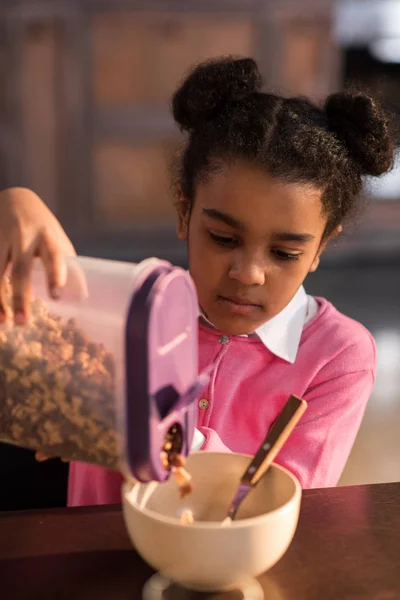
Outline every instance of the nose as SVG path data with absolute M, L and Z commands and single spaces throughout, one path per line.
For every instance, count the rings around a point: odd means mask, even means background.
M 266 270 L 265 257 L 249 256 L 247 257 L 242 254 L 236 257 L 229 270 L 229 277 L 237 281 L 245 286 L 260 286 L 264 285 L 265 281 Z

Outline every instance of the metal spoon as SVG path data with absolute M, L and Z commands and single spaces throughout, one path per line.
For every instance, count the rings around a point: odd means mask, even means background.
M 284 444 L 290 435 L 307 408 L 307 403 L 303 400 L 293 395 L 291 395 L 283 409 L 276 419 L 257 452 L 253 458 L 241 479 L 238 489 L 228 511 L 227 516 L 222 523 L 223 526 L 228 525 L 234 520 L 241 504 L 247 495 L 257 484 L 270 467 L 273 461 Z

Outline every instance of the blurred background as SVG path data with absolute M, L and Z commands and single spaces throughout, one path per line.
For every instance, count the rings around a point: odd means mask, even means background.
M 175 239 L 175 221 L 168 175 L 168 162 L 181 141 L 169 112 L 169 97 L 187 69 L 198 60 L 226 54 L 251 55 L 258 60 L 268 89 L 288 94 L 302 94 L 318 100 L 354 81 L 380 93 L 396 113 L 400 107 L 400 0 L 91 0 L 0 0 L 0 188 L 19 184 L 34 189 L 56 213 L 81 254 L 134 261 L 153 255 L 185 266 L 185 247 Z M 400 480 L 400 444 L 397 440 L 400 411 L 400 274 L 400 159 L 391 173 L 373 184 L 366 182 L 366 209 L 356 228 L 352 227 L 337 244 L 328 249 L 318 272 L 308 279 L 307 292 L 328 297 L 340 310 L 366 324 L 378 343 L 379 363 L 377 385 L 341 484 L 353 484 Z M 32 476 L 30 503 L 40 506 L 64 503 L 66 467 L 56 462 L 36 466 L 30 454 L 13 450 L 13 459 L 0 459 L 12 475 L 18 462 L 30 465 Z M 4 489 L 0 495 L 0 510 L 11 504 Z

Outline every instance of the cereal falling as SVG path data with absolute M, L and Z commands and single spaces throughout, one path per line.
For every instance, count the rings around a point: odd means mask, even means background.
M 176 480 L 177 481 L 181 497 L 184 498 L 188 495 L 193 491 L 193 487 L 191 481 L 192 478 L 189 472 L 185 468 L 185 458 L 178 454 L 173 454 L 169 456 L 169 464 L 170 464 L 172 473 Z
M 184 510 L 181 516 L 180 521 L 181 524 L 188 525 L 194 524 L 194 521 L 195 523 L 193 512 L 189 509 L 185 509 L 187 510 Z

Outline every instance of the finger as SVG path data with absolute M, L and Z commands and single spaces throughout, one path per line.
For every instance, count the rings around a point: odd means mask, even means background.
M 6 322 L 8 318 L 9 312 L 9 308 L 10 286 L 9 279 L 6 275 L 6 272 L 9 260 L 9 249 L 5 248 L 0 254 L 0 320 L 0 324 Z
M 29 317 L 30 312 L 31 294 L 31 272 L 33 260 L 33 251 L 30 249 L 24 252 L 16 251 L 12 257 L 12 274 L 11 276 L 13 292 L 13 302 L 14 320 L 16 324 L 24 324 Z
M 35 454 L 35 457 L 36 461 L 41 462 L 43 462 L 51 459 L 56 457 L 51 457 L 44 453 L 39 451 L 38 450 Z M 65 463 L 71 462 L 70 461 L 70 459 L 63 457 L 61 457 L 60 460 Z
M 39 451 L 35 453 L 35 457 L 36 461 L 41 462 L 43 462 L 49 459 L 50 457 L 47 455 Z
M 48 282 L 49 294 L 55 299 L 59 298 L 60 292 L 66 284 L 67 278 L 67 266 L 64 254 L 52 236 L 45 235 L 41 238 L 38 250 L 39 255 L 43 262 L 46 270 Z
M 11 287 L 9 279 L 7 276 L 3 276 L 0 282 L 0 324 L 3 324 L 7 322 L 10 316 Z

